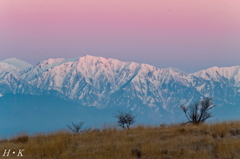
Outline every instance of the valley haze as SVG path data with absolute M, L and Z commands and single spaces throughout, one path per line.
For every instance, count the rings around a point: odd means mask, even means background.
M 1 128 L 0 135 L 12 134 L 21 131 L 31 132 L 57 130 L 66 127 L 68 123 L 83 121 L 89 126 L 100 127 L 104 123 L 114 122 L 113 114 L 118 110 L 130 110 L 137 115 L 137 123 L 147 123 L 156 124 L 186 121 L 183 113 L 179 107 L 180 104 L 189 105 L 205 97 L 212 97 L 213 101 L 216 106 L 213 110 L 213 120 L 217 121 L 235 119 L 239 119 L 240 103 L 240 66 L 222 67 L 213 67 L 193 73 L 185 73 L 177 69 L 167 68 L 162 69 L 146 64 L 131 62 L 123 62 L 116 59 L 91 56 L 86 54 L 85 56 L 67 59 L 65 58 L 51 58 L 40 62 L 35 65 L 28 64 L 27 62 L 13 58 L 0 61 L 0 96 Z

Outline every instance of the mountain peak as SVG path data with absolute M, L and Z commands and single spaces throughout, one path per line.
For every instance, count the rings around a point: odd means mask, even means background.
M 0 67 L 1 65 L 0 71 L 3 72 L 11 72 L 17 74 L 19 74 L 19 72 L 24 70 L 30 67 L 32 67 L 32 65 L 22 60 L 20 60 L 16 58 L 8 58 L 10 59 L 6 59 L 2 61 L 0 61 Z

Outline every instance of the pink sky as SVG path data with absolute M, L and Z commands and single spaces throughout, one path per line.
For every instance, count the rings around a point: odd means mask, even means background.
M 5 0 L 0 2 L 0 60 L 11 57 L 17 57 L 32 63 L 51 57 L 73 57 L 88 54 L 99 56 L 116 58 L 126 61 L 133 61 L 147 63 L 160 67 L 178 67 L 186 70 L 189 65 L 195 64 L 202 56 L 207 55 L 211 58 L 206 61 L 208 66 L 217 65 L 221 66 L 230 65 L 240 65 L 240 0 L 201 0 L 197 1 L 187 0 L 170 0 L 166 1 L 156 0 L 139 0 L 135 1 L 131 0 L 63 0 Z M 200 69 L 207 66 L 196 65 L 194 69 Z M 193 60 L 188 66 L 186 60 Z

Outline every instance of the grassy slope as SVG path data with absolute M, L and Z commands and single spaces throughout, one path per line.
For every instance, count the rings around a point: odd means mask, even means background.
M 100 131 L 93 130 L 91 131 L 76 135 L 72 135 L 71 133 L 62 131 L 49 134 L 37 134 L 32 136 L 22 135 L 9 139 L 1 140 L 0 145 L 0 149 L 2 152 L 6 149 L 18 150 L 24 148 L 24 159 L 39 159 L 43 158 L 50 159 L 77 159 L 81 158 L 86 159 L 115 159 L 119 158 L 128 159 L 132 158 L 153 159 L 158 158 L 169 159 L 173 158 L 182 159 L 212 159 L 216 158 L 221 159 L 240 158 L 240 121 L 231 121 L 233 122 L 228 122 L 209 124 L 203 124 L 198 126 L 194 125 L 174 125 L 162 127 L 142 126 L 138 126 L 127 131 L 114 128 L 106 128 Z M 10 156 L 14 158 L 11 154 Z

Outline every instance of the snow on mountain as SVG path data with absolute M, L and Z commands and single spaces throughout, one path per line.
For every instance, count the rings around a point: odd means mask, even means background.
M 24 71 L 23 71 L 21 75 L 20 74 L 21 79 L 28 81 L 32 80 L 36 78 L 40 75 L 45 71 L 52 67 L 54 67 L 62 64 L 63 63 L 72 62 L 70 61 L 75 61 L 79 58 L 73 58 L 69 59 L 59 58 L 55 59 L 51 58 L 40 62 L 35 66 L 31 67 Z
M 0 61 L 0 72 L 11 72 L 15 74 L 19 74 L 21 70 L 22 71 L 25 70 L 30 67 L 32 67 L 32 65 L 24 61 L 14 58 L 10 58 L 2 61 Z
M 22 71 L 33 65 L 27 63 L 27 62 L 15 58 L 11 58 L 1 61 L 0 62 L 0 93 L 2 97 L 4 95 L 2 94 L 11 93 L 22 92 L 24 91 L 20 91 L 19 87 L 26 86 L 25 82 L 22 82 L 19 78 L 18 76 L 21 72 Z
M 12 72 L 10 73 L 18 74 L 18 71 L 16 71 L 10 68 L 3 65 L 2 66 L 0 62 L 0 72 Z
M 32 80 L 29 80 L 29 82 L 39 88 L 46 90 L 55 90 L 66 95 L 72 99 L 76 99 L 78 100 L 82 98 L 86 95 L 87 96 L 91 93 L 95 95 L 100 99 L 104 98 L 103 94 L 106 93 L 108 94 L 115 90 L 115 91 L 129 80 L 135 74 L 134 69 L 140 65 L 135 63 L 122 62 L 112 59 L 107 59 L 100 57 L 95 57 L 87 55 L 77 59 L 73 60 L 68 60 L 63 63 L 59 63 L 53 67 L 46 70 L 36 78 Z M 21 77 L 27 77 L 28 75 L 23 74 Z M 89 92 L 84 91 L 87 88 Z M 25 73 L 28 74 L 29 70 Z M 110 89 L 107 87 L 111 86 Z M 31 69 L 35 70 L 36 68 Z
M 219 84 L 215 80 L 215 83 L 209 82 L 209 79 L 200 78 L 192 74 L 187 74 L 180 71 L 169 69 L 160 69 L 147 64 L 140 64 L 132 62 L 122 62 L 111 58 L 107 59 L 102 57 L 96 57 L 87 55 L 82 57 L 70 59 L 50 59 L 43 61 L 24 72 L 20 77 L 21 80 L 26 81 L 38 90 L 47 91 L 55 91 L 69 99 L 76 101 L 85 106 L 94 106 L 100 108 L 104 108 L 110 106 L 122 106 L 133 107 L 134 110 L 138 102 L 138 105 L 153 107 L 151 108 L 155 109 L 163 108 L 169 111 L 173 111 L 173 108 L 177 106 L 179 102 L 184 101 L 189 104 L 203 96 L 210 96 L 214 97 L 218 95 L 223 96 L 236 96 L 236 90 L 231 90 L 229 95 L 221 94 L 227 87 L 226 83 L 219 86 L 217 94 L 215 90 Z M 30 93 L 28 88 L 28 93 Z
M 240 87 L 240 66 L 225 67 L 221 67 L 221 68 L 214 66 L 216 67 L 214 67 L 204 70 L 194 73 L 192 74 L 198 77 L 200 77 L 207 80 L 212 80 L 224 83 L 227 83 L 235 87 Z
M 0 94 L 9 93 L 16 93 L 18 87 L 19 81 L 18 77 L 14 74 L 10 72 L 0 72 Z

